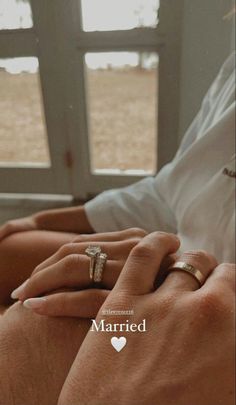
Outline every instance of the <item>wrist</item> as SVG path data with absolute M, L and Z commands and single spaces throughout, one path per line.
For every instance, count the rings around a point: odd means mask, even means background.
M 78 209 L 78 216 L 77 214 L 79 232 L 82 233 L 93 233 L 95 232 L 92 226 L 89 221 L 86 211 L 85 207 L 83 206 L 79 206 Z
M 32 214 L 32 219 L 34 223 L 37 230 L 41 230 L 48 229 L 45 227 L 47 220 L 47 212 L 45 211 L 41 211 L 43 212 L 39 212 L 33 215 Z

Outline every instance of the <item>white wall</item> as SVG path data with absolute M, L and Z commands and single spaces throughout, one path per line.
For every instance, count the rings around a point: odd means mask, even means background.
M 179 137 L 181 138 L 199 109 L 202 99 L 207 90 L 217 74 L 223 62 L 232 50 L 232 29 L 233 19 L 225 21 L 224 17 L 232 8 L 232 0 L 185 0 L 183 27 L 183 44 L 181 76 L 181 107 L 179 131 Z

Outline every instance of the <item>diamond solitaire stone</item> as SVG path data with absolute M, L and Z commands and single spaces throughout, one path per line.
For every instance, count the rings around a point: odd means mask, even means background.
M 100 253 L 101 253 L 101 248 L 98 246 L 89 246 L 86 250 L 85 252 L 87 256 L 92 257 L 94 257 Z

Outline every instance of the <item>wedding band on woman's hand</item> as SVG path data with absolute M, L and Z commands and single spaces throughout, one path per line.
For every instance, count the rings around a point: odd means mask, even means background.
M 94 275 L 93 279 L 95 283 L 100 283 L 102 280 L 102 278 L 105 266 L 107 259 L 107 255 L 104 253 L 100 253 L 96 258 L 96 262 L 95 266 Z
M 94 279 L 94 273 L 96 264 L 96 260 L 98 256 L 101 252 L 101 247 L 99 246 L 90 246 L 85 250 L 85 254 L 90 258 L 89 275 L 91 281 L 92 280 Z
M 90 280 L 92 280 L 96 283 L 100 283 L 102 280 L 103 273 L 107 259 L 107 254 L 103 253 L 102 254 L 101 247 L 99 246 L 90 246 L 86 249 L 85 253 L 90 259 L 89 274 Z

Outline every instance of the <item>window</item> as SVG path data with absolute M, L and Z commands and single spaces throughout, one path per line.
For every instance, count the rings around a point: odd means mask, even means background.
M 54 45 L 44 37 L 50 35 L 48 22 L 44 11 L 43 1 L 38 8 L 36 1 L 14 0 L 0 0 L 0 80 L 1 84 L 0 115 L 1 120 L 0 137 L 0 191 L 6 193 L 24 193 L 71 194 L 67 152 L 66 128 L 64 117 L 64 105 L 59 101 L 64 97 L 65 89 L 58 84 L 58 68 L 52 69 L 53 55 L 59 61 Z
M 20 29 L 31 28 L 33 27 L 32 14 L 31 10 L 30 1 L 28 0 L 21 1 L 21 0 L 17 1 L 13 0 L 0 0 L 0 30 L 7 29 Z
M 105 0 L 82 0 L 82 26 L 84 31 L 103 31 L 126 30 L 141 27 L 156 27 L 158 20 L 158 16 L 159 0 Z
M 108 188 L 126 185 L 153 173 L 174 154 L 177 144 L 176 133 L 178 121 L 180 42 L 182 7 L 182 0 L 174 3 L 170 0 L 75 0 L 52 2 L 45 0 L 0 0 L 0 81 L 4 84 L 1 88 L 0 115 L 3 125 L 0 130 L 0 191 L 14 193 L 70 194 L 77 198 L 86 198 Z M 3 89 L 6 85 L 12 92 Z
M 157 78 L 158 58 L 157 54 L 151 53 L 125 52 L 108 52 L 104 53 L 89 53 L 85 55 L 87 79 L 87 91 L 90 144 L 91 166 L 92 173 L 100 173 L 111 170 L 122 173 L 129 171 L 154 174 L 157 169 L 157 85 Z
M 34 164 L 40 163 L 50 167 L 50 158 L 46 132 L 44 112 L 42 101 L 40 77 L 38 71 L 38 59 L 33 57 L 22 58 L 0 59 L 0 86 L 1 90 L 0 107 L 0 120 L 1 124 L 0 131 L 0 162 L 11 163 L 25 163 Z

